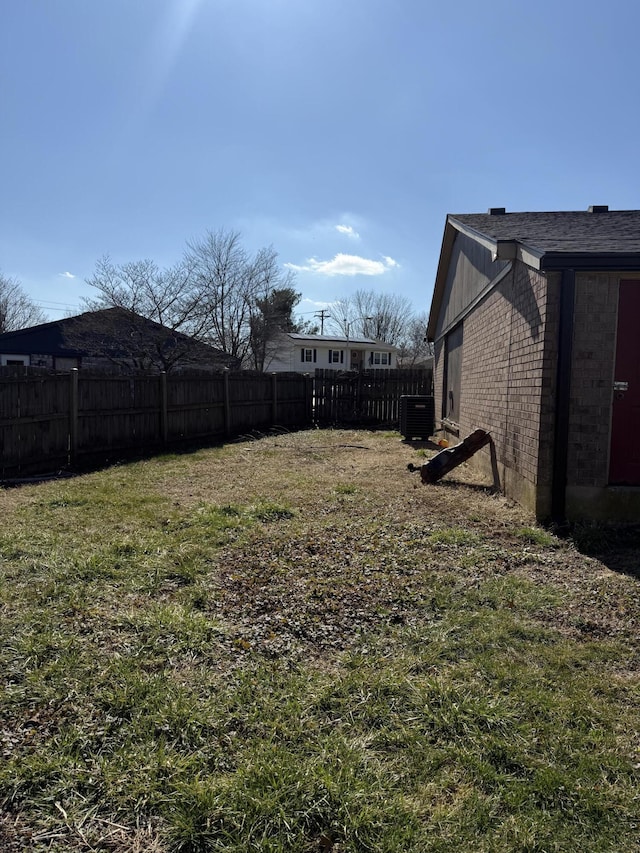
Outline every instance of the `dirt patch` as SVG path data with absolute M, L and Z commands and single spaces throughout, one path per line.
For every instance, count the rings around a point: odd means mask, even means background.
M 588 639 L 623 635 L 633 637 L 640 623 L 637 590 L 639 540 L 630 534 L 597 538 L 593 530 L 575 544 L 571 538 L 559 538 L 537 528 L 531 514 L 494 491 L 467 463 L 434 485 L 422 485 L 419 475 L 407 472 L 408 463 L 419 464 L 436 451 L 403 441 L 397 434 L 362 430 L 309 430 L 242 441 L 215 448 L 136 463 L 132 469 L 146 492 L 168 498 L 177 516 L 185 516 L 200 506 L 267 507 L 263 521 L 245 537 L 244 551 L 234 542 L 218 550 L 207 577 L 208 607 L 230 626 L 239 648 L 259 648 L 268 653 L 320 654 L 329 649 L 343 648 L 365 631 L 381 623 L 400 623 L 426 615 L 433 609 L 430 590 L 441 583 L 467 589 L 491 579 L 518 576 L 540 587 L 551 586 L 565 605 L 540 609 L 537 618 L 570 636 Z M 0 491 L 0 513 L 41 500 L 54 484 Z M 117 481 L 118 467 L 106 475 Z
M 312 430 L 274 436 L 228 445 L 218 454 L 199 454 L 191 461 L 188 479 L 175 478 L 170 467 L 162 484 L 162 491 L 178 501 L 186 504 L 214 499 L 218 502 L 249 502 L 260 496 L 287 500 L 300 508 L 317 508 L 319 499 L 350 486 L 367 491 L 349 505 L 356 512 L 359 504 L 378 497 L 381 501 L 380 514 L 388 514 L 390 503 L 397 512 L 410 517 L 418 509 L 444 517 L 457 511 L 462 488 L 468 510 L 481 505 L 490 492 L 490 484 L 464 465 L 444 479 L 438 489 L 422 487 L 418 476 L 407 471 L 408 462 L 420 463 L 424 459 L 413 446 L 386 433 L 349 430 Z M 526 514 L 499 496 L 498 499 L 508 513 L 512 507 L 517 517 L 525 520 Z
M 436 485 L 423 486 L 418 475 L 407 472 L 407 463 L 419 464 L 425 459 L 414 446 L 386 433 L 348 430 L 312 430 L 230 445 L 218 454 L 199 454 L 190 464 L 188 478 L 165 475 L 160 488 L 182 507 L 205 502 L 248 504 L 260 499 L 291 508 L 295 516 L 283 527 L 273 523 L 256 531 L 245 553 L 233 546 L 220 552 L 217 562 L 218 592 L 214 603 L 218 614 L 236 625 L 238 644 L 279 654 L 286 650 L 342 648 L 363 631 L 381 622 L 399 623 L 429 612 L 431 597 L 424 591 L 448 574 L 463 587 L 512 573 L 540 586 L 551 585 L 567 603 L 565 608 L 540 609 L 537 618 L 571 636 L 588 639 L 633 634 L 638 626 L 637 587 L 627 566 L 637 560 L 636 551 L 618 551 L 611 545 L 599 559 L 581 553 L 570 539 L 559 539 L 536 528 L 534 516 L 494 491 L 469 465 L 462 465 Z M 462 531 L 461 544 L 431 543 L 433 531 Z

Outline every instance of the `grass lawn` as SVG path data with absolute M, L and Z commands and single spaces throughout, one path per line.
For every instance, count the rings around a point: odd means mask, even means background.
M 523 510 L 492 494 L 463 465 L 437 486 L 425 486 L 405 468 L 422 457 L 395 434 L 355 431 L 308 431 L 127 464 L 71 479 L 0 491 L 0 850 L 41 853 L 258 851 L 304 853 L 471 851 L 635 851 L 640 849 L 639 530 L 604 531 L 586 526 L 563 540 L 537 527 Z

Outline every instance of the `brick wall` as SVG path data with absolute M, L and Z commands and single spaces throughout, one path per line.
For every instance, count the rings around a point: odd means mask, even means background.
M 495 449 L 494 464 L 490 466 L 486 450 L 473 459 L 489 472 L 498 473 L 503 491 L 533 509 L 540 518 L 549 518 L 554 464 L 554 441 L 561 273 L 542 274 L 517 262 L 512 270 L 464 320 L 460 429 L 461 438 L 480 426 L 492 434 Z M 628 494 L 607 488 L 609 475 L 609 454 L 619 287 L 620 278 L 638 278 L 638 273 L 576 273 L 567 457 L 567 517 L 638 518 L 640 500 L 632 504 Z M 437 419 L 441 411 L 444 346 L 436 346 L 435 394 Z
M 510 304 L 504 297 L 504 292 L 512 287 L 513 273 L 510 273 L 501 283 L 465 320 L 462 372 L 461 413 L 461 431 L 464 435 L 478 427 L 491 431 L 498 453 L 499 460 L 504 462 L 505 442 L 508 431 L 508 404 L 509 349 L 511 341 Z
M 557 304 L 558 282 L 556 277 L 548 277 L 516 261 L 512 270 L 464 320 L 460 430 L 461 437 L 479 427 L 490 431 L 494 441 L 495 457 L 504 490 L 544 516 L 550 499 L 551 471 L 552 466 L 555 371 L 554 343 L 557 337 Z M 436 361 L 436 415 L 441 411 L 442 379 L 442 354 Z
M 544 275 L 517 262 L 512 272 L 469 318 L 465 332 L 470 343 L 469 352 L 465 351 L 463 366 L 463 402 L 466 419 L 481 426 L 483 420 L 494 436 L 499 461 L 518 472 L 533 484 L 538 480 L 538 449 L 543 379 L 546 308 L 546 283 Z

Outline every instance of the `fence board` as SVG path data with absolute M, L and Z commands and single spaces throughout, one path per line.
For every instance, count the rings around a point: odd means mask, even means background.
M 365 371 L 359 374 L 317 370 L 315 378 L 301 373 L 263 374 L 242 371 L 200 374 L 153 375 L 91 374 L 75 371 L 57 374 L 24 368 L 0 369 L 0 476 L 6 477 L 25 472 L 48 471 L 80 460 L 129 451 L 138 452 L 185 440 L 218 440 L 224 437 L 274 427 L 292 429 L 317 424 L 398 424 L 400 398 L 404 394 L 431 394 L 431 376 L 426 371 Z
M 168 377 L 168 441 L 212 437 L 222 437 L 225 433 L 224 408 L 224 374 L 181 374 Z
M 91 376 L 80 374 L 78 408 L 78 438 L 77 449 L 79 454 L 119 450 L 139 450 L 158 442 L 160 430 L 160 408 L 161 388 L 159 376 L 113 376 L 109 375 Z
M 432 371 L 398 370 L 370 370 L 358 372 L 340 372 L 329 370 L 316 370 L 314 396 L 315 421 L 319 424 L 385 424 L 396 425 L 399 420 L 399 402 L 401 395 L 427 394 L 432 394 Z
M 25 369 L 13 370 L 0 372 L 0 471 L 3 476 L 16 470 L 36 470 L 45 459 L 50 470 L 66 464 L 68 448 L 69 404 L 69 385 L 68 378 Z

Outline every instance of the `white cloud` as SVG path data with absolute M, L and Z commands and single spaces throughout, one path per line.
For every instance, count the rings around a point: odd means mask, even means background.
M 354 255 L 339 253 L 330 260 L 321 261 L 315 258 L 310 258 L 305 265 L 298 265 L 287 263 L 283 266 L 295 271 L 316 273 L 328 276 L 354 276 L 359 275 L 376 276 L 381 275 L 394 267 L 399 266 L 397 262 L 388 256 L 383 257 L 383 262 Z
M 348 211 L 335 211 L 330 217 L 316 220 L 300 225 L 288 227 L 284 226 L 278 226 L 283 237 L 289 240 L 294 240 L 304 243 L 311 240 L 324 242 L 336 237 L 336 231 L 342 236 L 356 241 L 361 239 L 363 230 L 367 229 L 368 223 L 364 218 Z M 277 229 L 271 224 L 267 222 L 269 226 L 269 233 L 277 233 Z M 241 222 L 243 235 L 248 228 Z
M 299 307 L 306 307 L 310 306 L 314 309 L 325 309 L 333 307 L 337 303 L 333 302 L 314 300 L 306 297 L 301 300 Z
M 340 224 L 335 226 L 335 230 L 351 239 L 358 240 L 360 239 L 360 235 L 353 227 L 349 225 Z
M 59 277 L 63 277 L 69 279 L 73 279 L 77 276 L 67 271 L 59 274 L 58 273 Z

